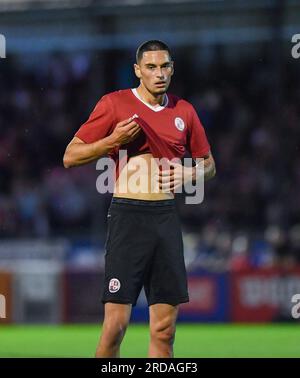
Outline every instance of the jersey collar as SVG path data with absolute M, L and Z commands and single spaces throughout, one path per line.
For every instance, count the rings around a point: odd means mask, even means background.
M 165 99 L 166 97 L 165 104 L 163 105 L 157 106 L 155 107 L 144 101 L 139 95 L 136 88 L 132 88 L 131 90 L 132 92 L 139 101 L 140 101 L 152 110 L 156 112 L 158 112 L 166 108 L 167 107 L 169 102 L 168 96 L 167 93 Z

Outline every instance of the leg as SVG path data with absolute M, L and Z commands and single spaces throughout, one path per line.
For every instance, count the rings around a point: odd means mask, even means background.
M 178 306 L 174 306 L 167 304 L 160 303 L 149 306 L 150 318 L 150 343 L 148 356 L 153 358 L 166 357 L 173 357 L 173 345 L 175 338 L 176 321 L 178 312 Z
M 114 357 L 119 357 L 120 351 L 120 346 L 124 336 L 130 319 L 131 311 L 131 304 L 127 304 L 105 303 L 105 313 L 102 332 L 99 343 L 97 347 L 96 353 L 95 357 L 105 358 Z

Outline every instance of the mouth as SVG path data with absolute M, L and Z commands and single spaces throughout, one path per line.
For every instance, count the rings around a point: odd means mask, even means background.
M 166 82 L 159 82 L 155 83 L 155 85 L 161 87 L 166 85 Z

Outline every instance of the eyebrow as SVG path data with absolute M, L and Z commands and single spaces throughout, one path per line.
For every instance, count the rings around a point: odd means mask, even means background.
M 145 63 L 145 66 L 155 66 L 156 68 L 157 65 L 153 63 Z M 165 62 L 160 65 L 161 66 L 167 65 L 168 64 L 172 64 L 172 62 L 170 61 L 166 62 Z

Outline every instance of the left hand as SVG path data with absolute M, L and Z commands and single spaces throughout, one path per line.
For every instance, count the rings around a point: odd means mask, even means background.
M 195 167 L 186 167 L 178 163 L 170 162 L 170 168 L 165 170 L 160 170 L 158 178 L 159 184 L 159 188 L 164 192 L 170 192 L 175 190 L 181 187 L 185 184 L 194 180 L 195 178 Z

